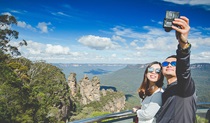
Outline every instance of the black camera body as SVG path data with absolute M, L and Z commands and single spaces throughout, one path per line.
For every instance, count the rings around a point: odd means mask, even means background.
M 166 11 L 166 15 L 164 19 L 163 28 L 164 28 L 166 32 L 170 32 L 172 29 L 172 25 L 176 26 L 178 25 L 175 25 L 172 23 L 175 18 L 179 18 L 180 16 L 179 12 L 171 11 Z

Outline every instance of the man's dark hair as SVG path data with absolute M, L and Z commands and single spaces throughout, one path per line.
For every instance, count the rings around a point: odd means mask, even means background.
M 165 59 L 172 58 L 176 58 L 177 60 L 177 55 L 172 55 L 170 56 L 169 56 Z

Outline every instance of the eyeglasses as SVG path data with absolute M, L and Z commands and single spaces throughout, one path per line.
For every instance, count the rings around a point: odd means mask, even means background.
M 176 61 L 169 62 L 165 61 L 162 63 L 162 67 L 165 67 L 169 65 L 170 63 L 172 67 L 173 65 L 175 68 L 176 65 Z
M 153 73 L 151 72 L 156 71 L 154 72 L 158 74 L 162 71 L 161 70 L 160 68 L 156 68 L 156 69 L 152 67 L 149 67 L 148 70 L 149 73 Z

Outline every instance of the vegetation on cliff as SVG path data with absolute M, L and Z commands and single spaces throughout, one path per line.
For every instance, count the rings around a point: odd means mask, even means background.
M 18 32 L 10 28 L 12 24 L 17 24 L 16 20 L 13 16 L 5 15 L 1 15 L 0 18 L 0 85 L 0 122 L 9 123 L 15 122 L 16 123 L 23 123 L 54 122 L 66 122 L 74 119 L 83 118 L 96 116 L 108 113 L 112 113 L 108 110 L 104 109 L 102 113 L 100 109 L 106 104 L 112 104 L 111 106 L 115 105 L 116 98 L 121 98 L 123 103 L 125 100 L 124 96 L 121 92 L 120 94 L 107 93 L 107 95 L 103 95 L 98 89 L 98 93 L 94 93 L 96 98 L 81 98 L 85 94 L 78 91 L 75 97 L 70 93 L 74 91 L 72 89 L 71 91 L 64 74 L 61 69 L 57 67 L 47 63 L 43 61 L 31 61 L 21 56 L 21 54 L 18 49 L 19 46 L 27 45 L 27 42 L 24 40 L 18 44 L 18 46 L 10 46 L 10 40 L 14 38 L 18 40 Z M 86 80 L 83 84 L 85 85 L 88 83 L 93 84 L 93 86 L 85 86 L 82 89 L 86 90 L 91 89 L 89 87 L 100 89 L 100 85 L 97 84 L 100 83 L 99 78 L 95 77 L 93 79 L 94 82 Z M 80 99 L 86 100 L 88 104 L 81 104 Z M 107 106 L 105 107 L 108 109 L 111 107 Z M 83 115 L 82 118 L 78 116 Z M 121 107 L 117 109 L 121 110 Z M 92 115 L 86 115 L 87 113 Z
M 26 58 L 20 57 L 21 54 L 18 49 L 19 46 L 27 45 L 27 42 L 25 41 L 21 43 L 17 46 L 11 46 L 9 42 L 12 38 L 18 39 L 18 32 L 10 28 L 10 25 L 17 24 L 16 19 L 12 16 L 5 15 L 1 15 L 0 18 L 0 55 L 0 118 L 0 122 L 9 123 L 14 122 L 19 123 L 19 122 L 23 123 L 25 122 L 29 123 L 40 122 L 52 122 L 56 121 L 61 122 L 66 122 L 66 120 L 70 118 L 71 110 L 73 112 L 74 106 L 70 98 L 68 86 L 66 82 L 65 76 L 60 69 L 56 67 L 41 61 L 36 62 L 32 62 Z

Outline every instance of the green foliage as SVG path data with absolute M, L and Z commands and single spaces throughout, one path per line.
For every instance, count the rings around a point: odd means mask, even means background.
M 20 79 L 18 79 L 15 73 L 8 67 L 4 64 L 0 64 L 0 74 L 1 72 L 0 77 L 1 75 L 0 80 L 0 110 L 1 114 L 0 121 L 5 122 L 5 123 L 15 121 L 13 120 L 17 118 L 15 117 L 22 113 L 23 109 L 22 110 L 23 102 L 22 96 L 25 96 L 21 94 L 21 87 L 22 83 L 21 83 Z
M 110 112 L 103 112 L 99 111 L 95 111 L 91 113 L 90 117 L 95 117 L 105 115 L 110 114 Z
M 70 120 L 71 121 L 82 119 L 91 117 L 90 116 L 90 113 L 94 111 L 95 110 L 91 107 L 83 107 L 82 110 L 81 109 L 79 113 L 72 116 Z
M 4 53 L 0 48 L 0 63 L 2 63 L 6 62 L 7 58 L 8 60 L 9 55 L 4 54 Z
M 113 101 L 113 103 L 116 98 L 124 97 L 123 96 L 125 95 L 121 92 L 115 92 L 107 91 L 106 94 L 106 96 L 101 96 L 100 101 L 95 101 L 88 103 L 90 104 L 84 105 L 80 105 L 78 101 L 76 108 L 77 106 L 77 113 L 73 116 L 71 117 L 71 121 L 83 119 L 88 118 L 90 118 L 103 115 L 108 114 L 112 113 L 111 112 L 103 111 L 103 107 L 109 102 Z
M 0 50 L 5 52 L 9 52 L 12 55 L 21 55 L 21 53 L 19 51 L 17 46 L 12 46 L 8 43 L 14 38 L 15 39 L 18 39 L 19 32 L 18 32 L 15 30 L 10 29 L 9 27 L 14 24 L 15 26 L 17 23 L 17 21 L 14 16 L 6 15 L 0 15 Z M 23 41 L 19 43 L 19 47 L 20 46 L 26 45 L 27 47 L 27 43 L 24 39 Z
M 126 102 L 125 109 L 130 110 L 134 107 L 136 106 L 140 106 L 140 99 L 138 95 L 136 94 L 134 95 L 126 95 Z
M 19 69 L 21 65 L 18 63 L 14 63 L 12 62 L 7 65 L 13 69 Z
M 23 58 L 11 59 L 11 57 L 5 62 L 0 62 L 0 77 L 0 122 L 8 123 L 13 122 L 20 123 L 49 122 L 53 122 L 55 121 L 60 122 L 64 122 L 71 117 L 71 111 L 75 111 L 72 109 L 75 109 L 73 103 L 69 97 L 70 93 L 65 77 L 61 70 L 56 67 L 49 64 L 43 62 L 39 62 L 33 63 L 26 59 Z M 61 110 L 64 106 L 67 110 Z
M 106 74 L 106 75 L 100 77 L 101 83 L 103 85 L 109 85 L 117 88 L 118 91 L 121 91 L 125 93 L 125 94 L 129 94 L 133 95 L 137 93 L 137 89 L 139 88 L 141 83 L 143 79 L 144 68 L 135 67 L 131 68 L 127 67 L 123 69 L 121 69 L 119 70 L 110 74 Z
M 135 95 L 137 94 L 137 90 L 140 86 L 141 83 L 143 79 L 143 75 L 145 68 L 143 68 L 139 65 L 135 65 L 132 67 L 127 67 L 123 69 L 121 69 L 115 72 L 101 76 L 100 78 L 101 82 L 101 85 L 109 85 L 117 88 L 118 91 L 122 91 L 127 95 Z M 209 78 L 210 72 L 210 65 L 206 65 L 205 67 L 199 68 L 195 68 L 191 70 L 192 74 L 192 78 L 194 79 L 196 87 L 196 90 L 198 98 L 197 102 L 210 102 L 210 88 L 209 90 L 210 84 L 210 76 Z M 166 87 L 167 83 L 165 78 L 164 83 L 164 87 Z M 138 101 L 139 103 L 139 100 L 135 100 Z
M 196 114 L 197 123 L 208 123 L 208 120 L 197 115 Z
M 196 101 L 201 102 L 210 102 L 210 91 L 209 89 L 210 85 L 209 81 L 210 83 L 210 76 L 209 78 L 210 72 L 210 68 L 205 67 L 205 69 L 192 69 L 192 76 L 195 82 L 196 86 L 196 90 L 198 98 L 198 100 Z
M 94 101 L 86 105 L 86 107 L 93 107 L 94 109 L 94 111 L 102 111 L 102 107 L 107 104 L 108 100 L 109 102 L 112 101 L 117 98 L 123 97 L 125 95 L 121 92 L 110 92 L 108 90 L 106 96 L 101 96 L 100 101 Z
M 80 113 L 71 117 L 71 121 L 83 119 L 95 117 L 107 114 L 111 114 L 108 112 L 97 111 L 93 108 L 95 107 L 83 107 L 83 108 Z

